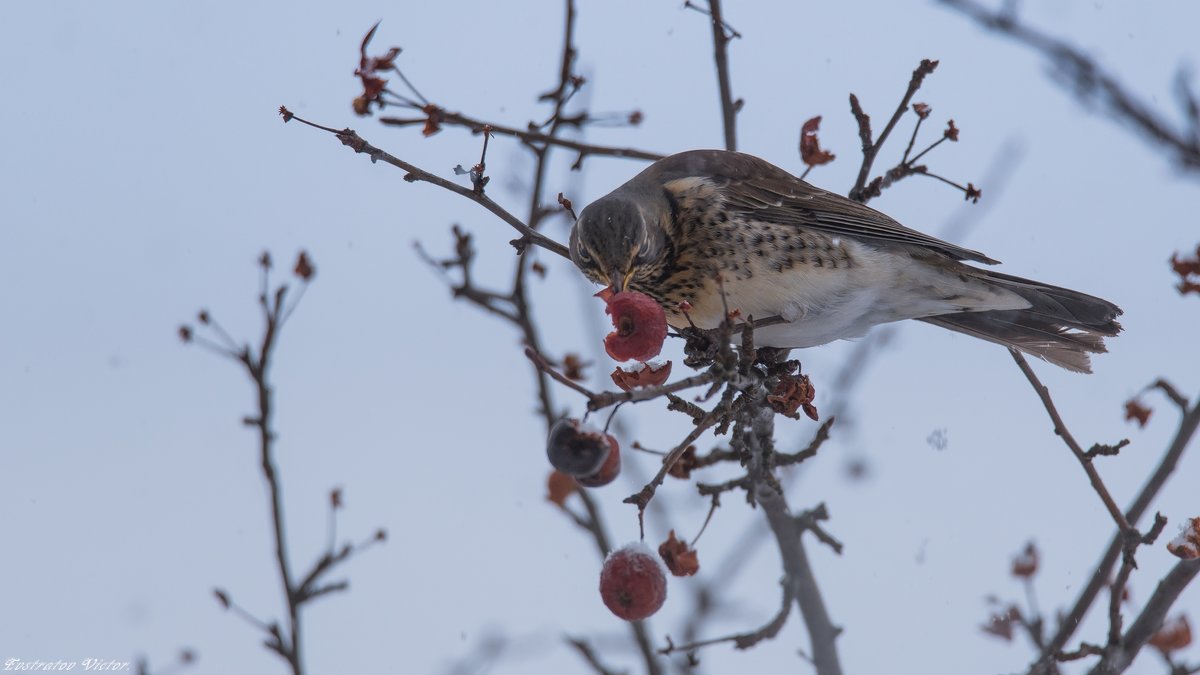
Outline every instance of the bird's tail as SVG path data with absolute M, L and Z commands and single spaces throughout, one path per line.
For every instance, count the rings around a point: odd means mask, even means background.
M 1024 309 L 957 313 L 926 317 L 919 320 L 1025 352 L 1075 372 L 1091 373 L 1089 354 L 1107 352 L 1102 338 L 1116 336 L 1122 328 L 1115 318 L 1123 313 L 1121 309 L 1111 302 L 1075 291 L 1021 278 L 973 268 L 980 278 L 1017 294 L 1029 302 L 1031 307 Z

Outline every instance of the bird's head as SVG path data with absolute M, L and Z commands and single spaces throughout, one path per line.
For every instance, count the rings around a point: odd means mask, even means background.
M 623 195 L 611 194 L 587 206 L 580 215 L 571 232 L 569 245 L 571 258 L 577 267 L 592 281 L 610 286 L 617 293 L 640 285 L 645 290 L 646 284 L 659 276 L 668 262 L 669 248 L 666 227 L 671 212 L 664 196 L 661 204 L 652 199 L 634 199 Z

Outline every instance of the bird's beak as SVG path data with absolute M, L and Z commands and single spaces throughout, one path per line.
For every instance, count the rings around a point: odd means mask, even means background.
M 613 292 L 618 293 L 622 292 L 626 289 L 628 282 L 632 275 L 632 272 L 623 274 L 613 267 L 608 274 L 608 278 Z

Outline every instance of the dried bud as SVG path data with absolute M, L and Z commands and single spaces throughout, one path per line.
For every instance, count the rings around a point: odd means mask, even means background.
M 185 343 L 189 343 L 192 341 L 193 337 L 192 329 L 189 326 L 183 325 L 178 328 L 178 334 L 181 340 Z
M 284 106 L 279 106 L 279 113 L 282 117 L 285 123 L 290 121 L 294 116 L 294 114 Z
M 953 120 L 949 120 L 948 123 L 947 128 L 944 132 L 944 137 L 953 142 L 957 142 L 958 140 L 960 130 L 956 127 Z
M 932 110 L 930 106 L 924 103 L 914 103 L 912 106 L 913 111 L 917 114 L 920 119 L 926 119 L 931 114 Z
M 331 508 L 336 510 L 342 507 L 342 493 L 341 488 L 335 488 L 330 491 L 329 496 Z
M 630 112 L 627 118 L 628 124 L 632 126 L 639 126 L 644 120 L 644 115 L 642 111 L 638 110 L 635 110 Z
M 658 551 L 660 556 L 670 572 L 675 576 L 692 576 L 698 572 L 699 564 L 696 550 L 690 549 L 687 543 L 676 538 L 674 530 L 672 529 L 667 540 L 660 545 Z
M 1017 577 L 1024 578 L 1030 578 L 1035 575 L 1038 569 L 1039 559 L 1039 554 L 1033 542 L 1029 542 L 1022 553 L 1012 559 L 1012 574 Z
M 269 252 L 265 251 L 260 255 L 258 261 L 259 265 L 264 269 L 268 269 L 269 270 L 272 266 L 272 260 Z
M 1018 608 L 1013 606 L 1008 608 L 1007 612 L 1003 614 L 994 614 L 989 618 L 988 622 L 981 627 L 984 632 L 1004 639 L 1009 642 L 1013 639 L 1014 631 L 1014 625 L 1018 623 L 1021 619 L 1021 614 Z
M 213 589 L 214 595 L 223 608 L 227 610 L 231 608 L 231 602 L 229 596 L 224 590 L 217 588 Z
M 965 200 L 970 201 L 973 203 L 978 203 L 982 196 L 982 192 L 981 188 L 978 188 L 969 182 L 965 190 Z
M 618 361 L 636 360 L 647 361 L 660 354 L 667 332 L 665 313 L 660 305 L 651 297 L 636 291 L 624 291 L 610 296 L 607 300 L 606 313 L 610 314 L 615 331 L 605 337 L 605 347 L 608 354 Z
M 301 251 L 298 255 L 297 261 L 294 268 L 294 274 L 299 278 L 305 282 L 310 282 L 315 274 L 315 268 L 311 260 L 305 251 Z
M 381 542 L 386 541 L 387 537 L 387 531 L 382 528 L 376 530 L 374 537 L 375 540 Z

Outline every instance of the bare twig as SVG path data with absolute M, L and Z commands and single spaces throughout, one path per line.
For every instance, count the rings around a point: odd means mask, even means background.
M 1169 152 L 1183 169 L 1200 172 L 1200 109 L 1195 104 L 1195 95 L 1181 75 L 1177 82 L 1180 104 L 1185 122 L 1183 128 L 1178 128 L 1151 105 L 1131 92 L 1129 88 L 1078 47 L 1019 22 L 1011 9 L 992 10 L 973 0 L 937 0 L 942 4 L 966 16 L 981 26 L 1013 40 L 1039 53 L 1050 62 L 1056 72 L 1069 86 L 1064 87 L 1081 101 L 1098 103 L 1109 116 L 1125 124 Z
M 935 60 L 924 59 L 914 71 L 906 91 L 891 118 L 878 138 L 873 141 L 869 115 L 864 112 L 855 95 L 850 94 L 850 104 L 852 112 L 858 124 L 860 137 L 862 144 L 863 159 L 857 179 L 848 196 L 856 201 L 865 202 L 865 190 L 872 166 L 881 148 L 903 114 L 907 111 L 912 98 L 920 87 L 925 77 L 934 71 L 938 64 Z
M 726 30 L 726 25 L 722 17 L 721 0 L 709 0 L 709 12 L 713 36 L 715 63 L 720 97 L 725 149 L 729 151 L 737 151 L 736 117 L 742 101 L 733 101 L 730 81 L 728 57 L 728 45 L 730 37 Z
M 1054 425 L 1055 434 L 1060 436 L 1082 466 L 1091 484 L 1121 532 L 1127 534 L 1137 534 L 1113 499 L 1090 458 L 1074 438 L 1067 428 L 1050 396 L 1048 388 L 1042 384 L 1022 354 L 1015 350 L 1009 349 L 1011 355 L 1038 395 Z
M 364 140 L 353 130 L 348 128 L 339 130 L 317 124 L 296 116 L 285 108 L 279 109 L 286 121 L 295 120 L 307 125 L 333 134 L 345 145 L 359 153 L 366 154 L 371 158 L 372 162 L 383 161 L 405 171 L 404 179 L 409 182 L 427 182 L 465 197 L 481 205 L 522 234 L 521 238 L 512 242 L 520 252 L 529 244 L 534 244 L 559 255 L 565 258 L 569 257 L 567 247 L 531 228 L 494 202 L 486 195 L 444 179 L 387 153 Z

